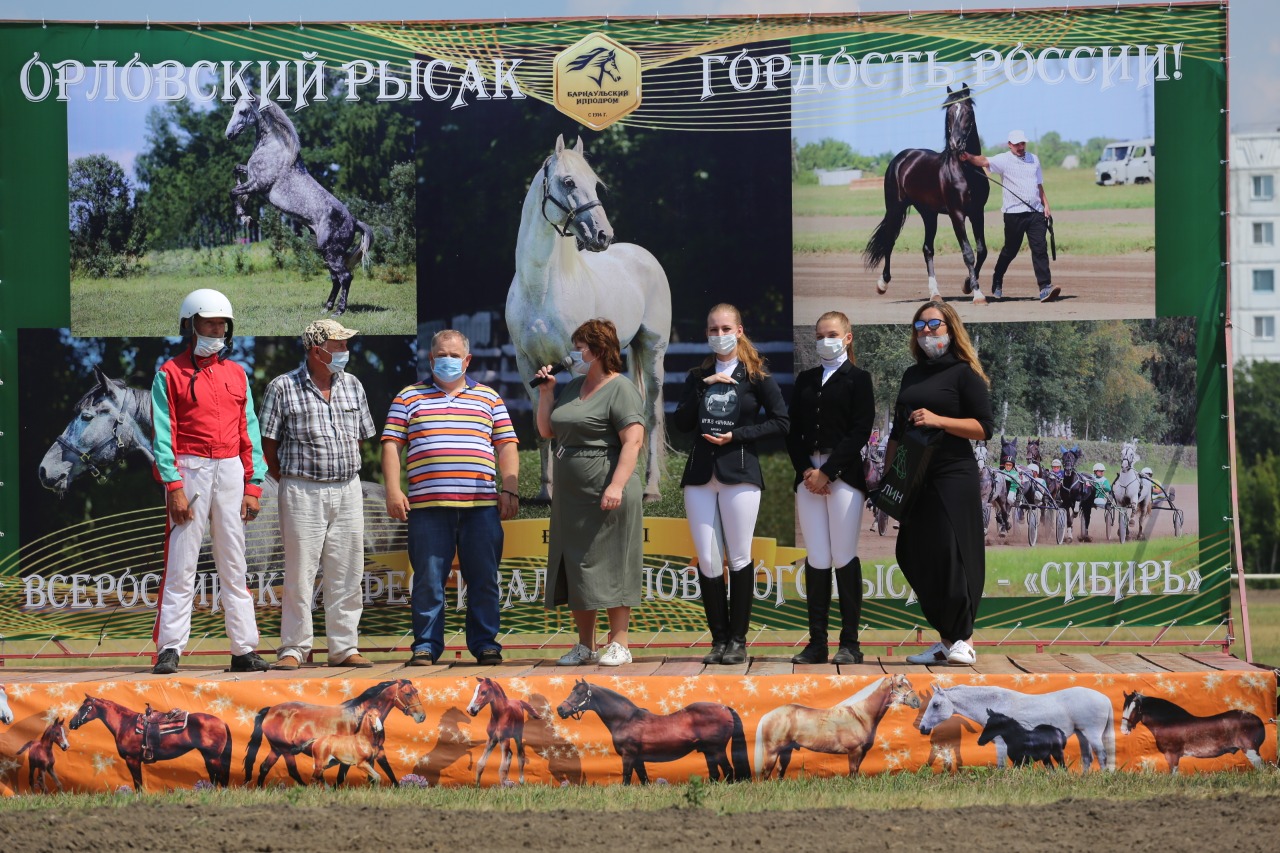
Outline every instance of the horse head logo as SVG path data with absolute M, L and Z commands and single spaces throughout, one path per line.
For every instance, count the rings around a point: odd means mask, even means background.
M 901 479 L 905 479 L 907 472 L 907 454 L 904 448 L 900 447 L 894 458 L 892 469 L 893 475 Z
M 606 76 L 614 83 L 621 82 L 621 75 L 617 60 L 617 53 L 616 49 L 600 46 L 575 57 L 568 66 L 570 71 L 582 71 L 594 82 L 597 88 L 603 88 L 603 80 Z

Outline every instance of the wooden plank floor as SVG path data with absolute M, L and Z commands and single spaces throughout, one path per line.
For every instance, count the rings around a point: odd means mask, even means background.
M 748 663 L 726 666 L 708 666 L 686 653 L 666 655 L 657 650 L 646 650 L 645 654 L 620 667 L 587 666 L 557 667 L 555 657 L 508 659 L 500 666 L 481 667 L 467 660 L 424 667 L 407 666 L 403 659 L 379 661 L 371 668 L 338 668 L 308 664 L 297 670 L 260 673 L 231 673 L 198 661 L 179 670 L 179 677 L 218 681 L 313 679 L 323 678 L 377 680 L 396 678 L 469 678 L 479 676 L 505 678 L 535 675 L 610 676 L 693 676 L 697 675 L 764 676 L 802 674 L 878 675 L 883 674 L 927 675 L 976 673 L 983 674 L 1153 674 L 1177 672 L 1244 671 L 1270 672 L 1270 667 L 1257 666 L 1221 652 L 1178 653 L 1153 651 L 1144 653 L 1007 655 L 980 652 L 974 667 L 927 666 L 907 664 L 903 656 L 867 657 L 862 664 L 837 666 L 833 664 L 810 665 L 792 664 L 787 656 L 767 653 L 752 657 Z M 84 683 L 96 681 L 132 682 L 165 679 L 150 672 L 149 662 L 130 665 L 104 663 L 94 667 L 65 668 L 23 666 L 12 660 L 0 667 L 0 684 L 35 683 Z

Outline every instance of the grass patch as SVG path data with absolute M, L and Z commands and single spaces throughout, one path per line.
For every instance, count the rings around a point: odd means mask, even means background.
M 1060 225 L 1054 226 L 1059 256 L 1106 256 L 1155 251 L 1154 225 L 1138 223 L 1094 224 L 1084 223 L 1067 227 Z M 869 232 L 851 229 L 842 231 L 793 234 L 793 251 L 802 254 L 846 253 L 861 254 L 865 247 Z M 925 236 L 919 216 L 910 215 L 898 239 L 896 254 L 905 252 L 916 258 Z M 960 251 L 948 223 L 944 229 L 941 224 L 934 243 L 936 256 L 960 255 Z M 999 228 L 992 230 L 993 220 L 988 220 L 987 236 L 989 252 L 998 253 L 1003 232 Z
M 1247 590 L 1253 657 L 1254 662 L 1274 667 L 1280 667 L 1280 589 L 1260 589 L 1252 587 Z M 1236 627 L 1237 640 L 1232 652 L 1243 659 L 1245 655 L 1242 617 L 1238 592 L 1233 591 L 1232 600 L 1233 619 Z

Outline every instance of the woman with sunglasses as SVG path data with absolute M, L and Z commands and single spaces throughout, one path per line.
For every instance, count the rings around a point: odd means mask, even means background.
M 896 549 L 898 564 L 920 601 L 922 613 L 939 634 L 941 640 L 923 653 L 907 656 L 908 663 L 971 665 L 977 658 L 970 641 L 985 580 L 985 558 L 979 473 L 970 441 L 991 439 L 994 427 L 988 380 L 958 315 L 949 304 L 930 301 L 915 312 L 909 347 L 916 363 L 905 371 L 896 404 L 894 421 L 886 453 L 886 469 L 891 466 L 900 440 L 907 429 L 925 428 L 945 433 L 935 449 L 918 494 L 900 523 Z

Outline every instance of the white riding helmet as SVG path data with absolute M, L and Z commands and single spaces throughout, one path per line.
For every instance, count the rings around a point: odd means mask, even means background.
M 206 318 L 223 318 L 227 320 L 226 342 L 230 347 L 234 318 L 232 305 L 225 295 L 213 289 L 203 288 L 191 292 L 184 298 L 180 310 L 180 334 L 184 339 L 194 335 L 192 320 L 196 314 Z
M 1051 467 L 1061 467 L 1062 463 L 1060 459 L 1053 459 L 1051 463 Z
M 1094 465 L 1092 470 L 1096 473 L 1099 472 L 1106 472 L 1106 466 L 1099 462 Z
M 1140 472 L 1142 476 L 1146 477 L 1150 477 L 1154 474 L 1150 467 L 1144 467 Z
M 1037 475 L 1040 473 L 1040 469 L 1037 463 L 1030 463 L 1027 467 L 1030 472 Z

